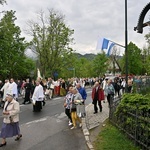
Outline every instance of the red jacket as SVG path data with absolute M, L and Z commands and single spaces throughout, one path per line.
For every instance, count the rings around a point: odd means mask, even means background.
M 104 92 L 103 90 L 99 85 L 98 90 L 98 100 L 101 101 L 105 99 Z M 94 100 L 94 96 L 96 91 L 96 87 L 95 86 L 92 90 L 92 100 Z

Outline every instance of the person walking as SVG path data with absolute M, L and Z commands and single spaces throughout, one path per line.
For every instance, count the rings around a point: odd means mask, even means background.
M 107 100 L 110 108 L 111 102 L 111 100 L 113 100 L 115 92 L 114 86 L 112 84 L 112 80 L 108 80 L 107 84 L 105 88 L 105 92 L 107 96 Z
M 133 82 L 129 76 L 128 80 L 128 84 L 127 91 L 128 93 L 132 93 L 133 87 Z
M 83 104 L 84 104 L 87 97 L 87 94 L 85 88 L 83 88 L 79 82 L 78 84 L 77 82 L 76 87 L 78 91 L 81 95 L 82 96 Z
M 105 99 L 104 92 L 102 88 L 99 83 L 99 82 L 96 81 L 93 89 L 92 90 L 92 98 L 93 102 L 92 102 L 94 106 L 94 114 L 98 113 L 98 109 L 97 104 L 98 103 L 100 111 L 101 113 L 102 111 L 102 105 L 101 101 Z
M 71 105 L 71 100 L 73 95 L 72 92 L 73 87 L 72 84 L 69 88 L 69 90 L 67 94 L 64 99 L 64 101 L 65 113 L 68 117 L 69 121 L 69 126 L 71 126 L 72 125 L 72 121 L 70 109 Z
M 6 100 L 7 100 L 4 106 L 3 113 L 3 115 L 4 117 L 2 126 L 0 136 L 2 139 L 2 144 L 1 142 L 0 147 L 2 147 L 6 145 L 7 144 L 6 139 L 7 138 L 15 136 L 18 136 L 15 139 L 15 141 L 21 140 L 20 139 L 22 136 L 22 134 L 20 134 L 19 121 L 19 117 L 20 107 L 18 102 L 14 99 L 13 94 L 9 93 L 8 95 L 7 93 Z
M 122 94 L 126 93 L 125 92 L 126 84 L 126 81 L 124 77 L 123 80 L 121 83 Z
M 77 101 L 81 101 L 82 103 L 82 96 L 81 95 L 75 87 L 72 88 L 73 97 L 72 95 L 71 106 L 71 116 L 73 124 L 73 127 L 70 128 L 72 129 L 76 128 L 76 123 L 78 120 L 79 124 L 79 128 L 80 127 L 82 126 L 82 122 L 78 115 L 77 114 Z
M 17 84 L 15 83 L 13 77 L 12 79 L 11 77 L 10 82 L 8 90 L 8 94 L 9 93 L 13 94 L 13 96 L 17 101 L 18 97 L 18 93 Z
M 26 104 L 27 101 L 29 105 L 31 102 L 30 97 L 31 95 L 32 85 L 29 81 L 29 79 L 26 79 L 26 84 L 24 85 L 25 91 L 25 98 L 23 103 L 21 104 Z
M 19 81 L 18 79 L 17 84 L 18 96 L 21 96 L 21 87 L 22 83 L 20 79 Z
M 3 93 L 3 97 L 1 107 L 3 107 L 2 104 L 4 104 L 6 100 L 6 95 L 8 91 L 9 86 L 10 82 L 9 84 L 9 79 L 5 79 L 5 83 L 1 89 L 1 90 Z
M 42 108 L 42 103 L 44 98 L 44 94 L 42 85 L 41 85 L 39 80 L 36 80 L 36 86 L 34 92 L 32 96 L 33 106 L 33 112 L 40 112 Z
M 40 83 L 40 84 L 43 88 L 43 96 L 44 94 L 45 88 L 46 88 L 41 78 L 39 77 L 37 77 L 37 79 Z M 43 105 L 44 107 L 46 103 L 44 97 L 42 102 L 43 104 Z
M 52 78 L 49 77 L 47 83 L 47 87 L 49 98 L 52 99 L 53 98 L 54 88 L 53 82 Z
M 115 96 L 119 96 L 118 97 L 120 96 L 120 91 L 121 87 L 119 82 L 117 78 L 115 78 L 114 81 L 113 85 L 115 90 Z
M 105 100 L 107 96 L 106 95 L 106 94 L 104 90 L 106 86 L 108 79 L 108 78 L 103 78 L 102 85 L 101 83 L 102 87 L 102 88 L 104 92 L 105 99 L 104 99 L 103 103 L 105 103 Z M 105 77 L 105 75 L 103 76 Z

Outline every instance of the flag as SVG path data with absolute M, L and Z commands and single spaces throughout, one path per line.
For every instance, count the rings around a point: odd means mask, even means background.
M 107 56 L 110 56 L 112 53 L 112 49 L 115 44 L 116 43 L 114 43 L 111 41 L 105 38 L 99 38 L 97 44 L 97 48 L 95 49 L 100 50 L 101 50 L 105 52 Z
M 99 50 L 107 49 L 109 41 L 110 40 L 108 40 L 104 38 L 99 38 L 98 40 L 96 49 Z
M 103 49 L 107 49 L 109 41 L 110 40 L 106 40 L 108 39 L 103 38 L 102 49 L 103 51 Z
M 107 52 L 107 56 L 110 56 L 112 53 L 112 49 L 115 44 L 115 43 L 112 42 L 109 47 Z

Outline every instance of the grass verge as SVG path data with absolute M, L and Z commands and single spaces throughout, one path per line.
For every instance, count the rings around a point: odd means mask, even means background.
M 135 147 L 135 146 L 132 141 L 131 141 L 120 131 L 119 130 L 119 129 L 114 126 L 108 121 L 106 121 L 106 126 L 102 128 L 101 129 L 101 130 L 96 139 L 93 143 L 94 149 L 97 150 L 141 150 L 137 147 Z

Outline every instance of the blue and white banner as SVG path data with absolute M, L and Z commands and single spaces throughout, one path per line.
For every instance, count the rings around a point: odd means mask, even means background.
M 105 38 L 99 38 L 97 44 L 97 48 L 95 49 L 100 50 L 101 50 L 105 52 L 107 56 L 110 56 L 112 53 L 113 46 L 116 44 L 111 41 Z

